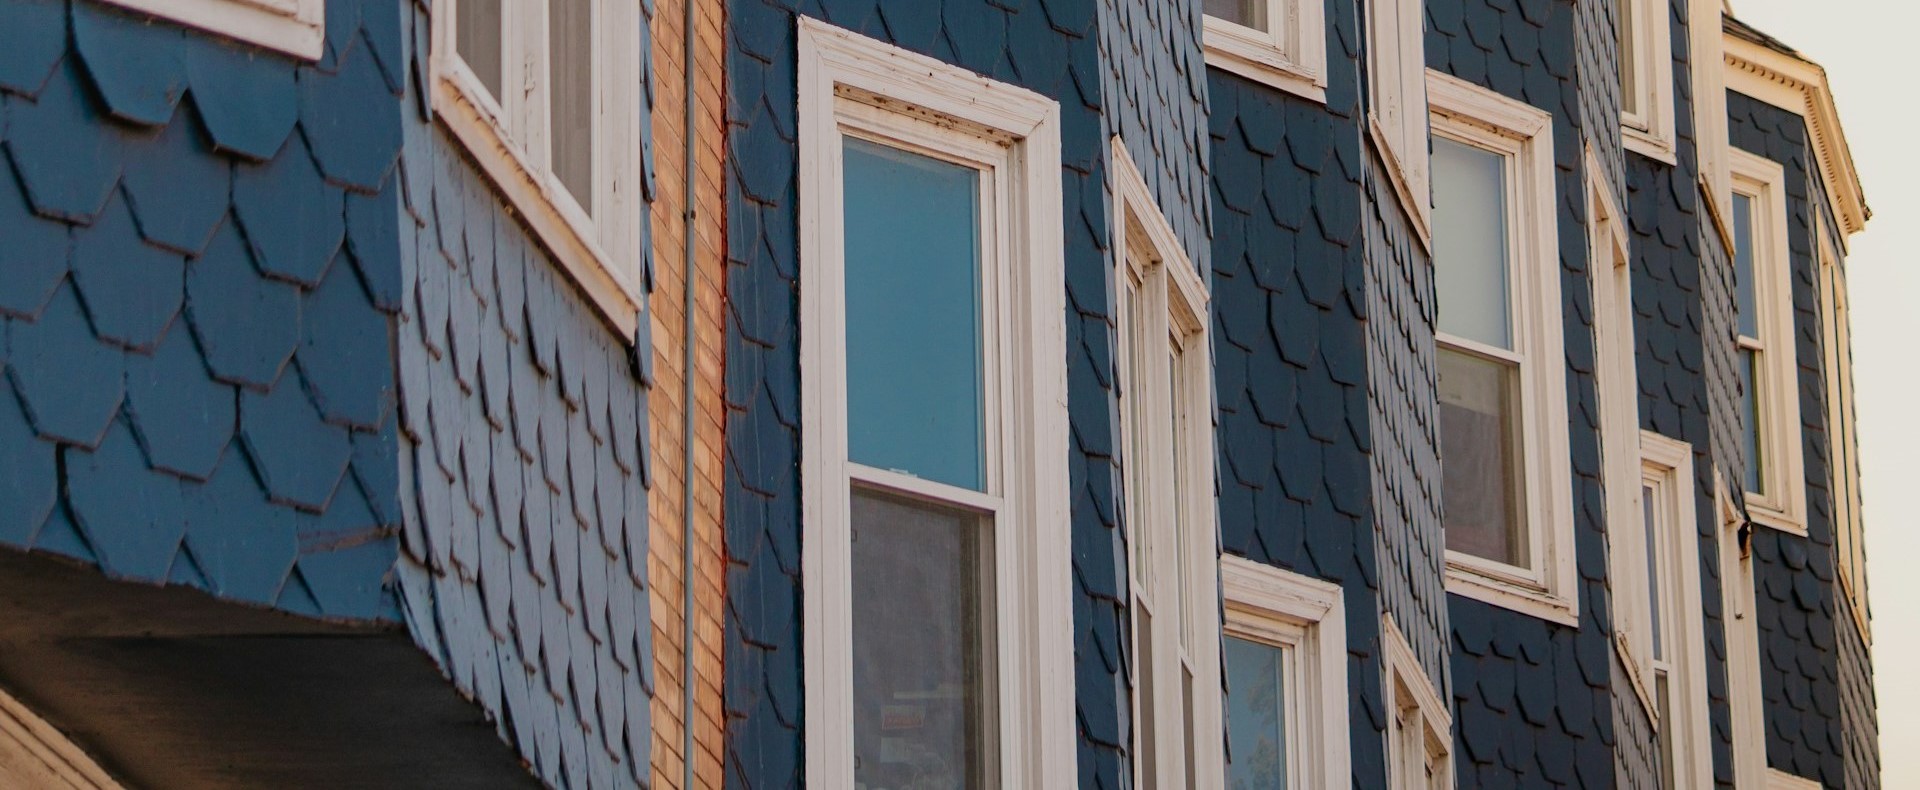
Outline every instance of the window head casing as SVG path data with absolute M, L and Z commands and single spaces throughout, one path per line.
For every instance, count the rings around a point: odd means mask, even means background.
M 1553 163 L 1552 118 L 1548 113 L 1443 74 L 1429 71 L 1428 94 L 1432 109 L 1435 215 L 1433 255 L 1439 318 L 1436 332 L 1441 408 L 1444 526 L 1447 533 L 1449 591 L 1577 626 L 1571 490 Z
M 1738 343 L 1736 367 L 1742 378 L 1743 445 L 1746 452 L 1745 501 L 1755 523 L 1798 534 L 1806 534 L 1806 518 L 1790 253 L 1787 240 L 1787 212 L 1784 168 L 1777 162 L 1736 149 L 1730 153 L 1733 187 L 1729 208 L 1734 263 Z
M 1313 101 L 1324 103 L 1327 80 L 1324 4 L 1321 0 L 1205 0 L 1203 39 L 1207 64 Z
M 844 788 L 913 768 L 916 756 L 937 756 L 946 777 L 969 786 L 1066 786 L 1074 779 L 1063 264 L 1058 105 L 1050 99 L 803 17 L 798 26 L 801 220 L 802 556 L 808 784 Z M 916 288 L 912 277 L 887 277 L 886 266 L 907 243 L 944 262 L 939 288 Z M 941 568 L 943 588 L 922 596 L 874 596 L 905 563 Z M 901 401 L 936 396 L 931 423 L 901 424 Z M 907 748 L 881 748 L 876 731 L 909 722 L 919 734 Z M 963 463 L 953 463 L 915 437 L 972 445 Z M 884 636 L 894 624 L 930 620 L 937 626 L 911 639 Z M 924 308 L 960 316 L 960 329 L 920 320 Z M 923 362 L 903 376 L 898 361 L 909 356 Z
M 434 7 L 431 70 L 434 110 L 561 266 L 594 302 L 606 320 L 632 343 L 642 307 L 641 227 L 649 220 L 642 197 L 642 128 L 645 112 L 640 7 L 624 0 L 537 0 L 523 4 L 498 0 L 445 0 Z

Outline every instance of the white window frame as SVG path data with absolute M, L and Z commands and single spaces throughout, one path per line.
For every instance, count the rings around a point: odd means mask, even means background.
M 1734 193 L 1750 198 L 1752 211 L 1754 294 L 1760 337 L 1739 337 L 1740 348 L 1757 350 L 1760 357 L 1755 378 L 1759 407 L 1758 439 L 1763 459 L 1762 473 L 1767 493 L 1746 492 L 1745 500 L 1750 516 L 1761 525 L 1799 535 L 1806 535 L 1806 503 L 1794 321 L 1793 292 L 1784 170 L 1778 162 L 1735 148 L 1730 157 Z
M 1143 786 L 1175 787 L 1186 783 L 1187 744 L 1194 744 L 1192 774 L 1203 787 L 1221 784 L 1223 751 L 1209 747 L 1213 734 L 1221 731 L 1219 612 L 1213 491 L 1213 402 L 1207 289 L 1119 137 L 1111 145 L 1118 330 L 1116 346 L 1121 378 L 1120 433 L 1124 467 L 1129 558 L 1129 610 L 1134 618 L 1134 651 L 1150 651 L 1151 662 L 1132 661 L 1135 723 L 1154 721 L 1152 744 L 1143 742 L 1148 729 L 1136 725 L 1134 736 L 1135 771 Z M 1151 631 L 1151 644 L 1142 644 L 1138 618 L 1143 605 L 1152 609 L 1158 627 Z M 1156 675 L 1146 684 L 1137 674 L 1150 664 Z M 1147 754 L 1152 753 L 1156 776 L 1147 778 Z M 1193 694 L 1186 695 L 1184 673 L 1191 674 Z M 1140 698 L 1143 686 L 1153 689 L 1153 699 Z M 1145 565 L 1151 579 L 1138 578 Z
M 1615 0 L 1619 4 L 1633 9 L 1630 21 L 1633 48 L 1635 84 L 1621 86 L 1621 118 L 1622 142 L 1626 149 L 1670 165 L 1675 164 L 1675 118 L 1673 94 L 1673 67 L 1670 14 L 1666 0 Z M 1632 96 L 1639 105 L 1639 112 L 1628 112 L 1627 97 Z
M 1803 777 L 1773 768 L 1768 768 L 1765 783 L 1764 790 L 1824 790 L 1824 786 L 1820 781 Z
M 324 55 L 325 18 L 325 0 L 104 0 L 110 3 L 308 60 L 317 60 Z
M 798 23 L 798 118 L 801 215 L 802 552 L 807 785 L 815 787 L 853 787 L 850 494 L 853 481 L 941 501 L 971 495 L 973 509 L 994 512 L 995 657 L 998 775 L 1002 787 L 1066 787 L 1075 781 L 1072 639 L 1063 236 L 1059 106 L 1046 97 L 803 16 Z M 984 494 L 854 464 L 848 458 L 841 161 L 841 139 L 848 132 L 980 168 L 994 190 L 982 218 L 993 225 L 982 256 L 986 303 L 988 483 Z
M 1430 83 L 1424 57 L 1424 3 L 1420 0 L 1382 0 L 1364 4 L 1367 30 L 1369 108 L 1367 122 L 1368 135 L 1384 164 L 1387 178 L 1421 242 L 1431 251 L 1431 193 L 1429 181 L 1428 92 Z
M 1455 785 L 1451 709 L 1433 687 L 1406 639 L 1390 614 L 1382 617 L 1382 687 L 1387 717 L 1386 758 L 1387 786 L 1393 790 L 1452 790 Z M 1407 741 L 1403 727 L 1417 727 L 1422 737 L 1417 741 Z M 1426 775 L 1426 766 L 1438 764 L 1430 780 Z M 1416 772 L 1410 768 L 1417 765 L 1421 769 Z
M 1671 769 L 1679 788 L 1713 788 L 1713 782 L 1707 702 L 1706 656 L 1696 522 L 1693 451 L 1691 445 L 1653 432 L 1639 432 L 1640 474 L 1633 482 L 1634 511 L 1608 520 L 1615 617 L 1615 642 L 1634 689 L 1657 730 L 1671 734 L 1674 754 L 1680 763 Z M 1652 604 L 1651 591 L 1656 584 L 1663 584 L 1668 594 L 1660 596 L 1666 658 L 1657 660 L 1653 651 L 1653 623 L 1648 620 Z M 1669 528 L 1657 546 L 1647 544 L 1642 497 L 1645 489 L 1654 490 L 1656 514 Z M 1669 720 L 1661 720 L 1655 693 L 1657 672 L 1668 677 Z M 1648 579 L 1649 557 L 1658 557 L 1666 579 Z
M 1823 355 L 1826 386 L 1826 424 L 1836 559 L 1842 592 L 1848 597 L 1855 624 L 1868 645 L 1872 643 L 1867 585 L 1857 423 L 1853 370 L 1849 297 L 1844 261 L 1828 235 L 1831 226 L 1816 213 L 1815 234 L 1818 238 Z
M 1436 331 L 1436 343 L 1483 357 L 1519 364 L 1520 395 L 1517 401 L 1522 439 L 1521 490 L 1532 556 L 1529 569 L 1449 550 L 1447 591 L 1576 628 L 1579 611 L 1576 570 L 1557 226 L 1552 115 L 1443 73 L 1429 71 L 1427 91 L 1433 135 L 1502 155 L 1507 159 L 1510 307 L 1513 322 L 1514 351 Z
M 1338 585 L 1232 555 L 1222 555 L 1220 565 L 1225 618 L 1222 628 L 1225 635 L 1279 647 L 1290 654 L 1286 668 L 1286 752 L 1289 788 L 1335 787 L 1346 783 L 1351 773 L 1348 719 L 1347 646 L 1343 592 Z M 1220 780 L 1200 787 L 1224 786 Z
M 1632 299 L 1632 274 L 1628 220 L 1612 194 L 1610 184 L 1593 151 L 1588 148 L 1585 158 L 1589 192 L 1588 218 L 1596 373 L 1607 524 L 1634 523 L 1641 516 L 1636 495 L 1640 474 L 1640 449 L 1635 320 Z
M 1719 516 L 1718 545 L 1728 691 L 1727 696 L 1731 721 L 1734 775 L 1737 786 L 1746 787 L 1763 781 L 1768 772 L 1756 592 L 1751 545 L 1752 529 L 1734 504 L 1728 481 L 1717 468 L 1714 472 L 1716 508 Z
M 642 195 L 642 128 L 645 123 L 643 55 L 638 5 L 620 0 L 591 0 L 596 57 L 592 92 L 594 105 L 592 206 L 582 206 L 551 168 L 549 93 L 548 2 L 502 3 L 503 97 L 494 97 L 457 51 L 457 0 L 440 0 L 433 9 L 430 65 L 433 109 L 549 252 L 627 342 L 634 342 L 643 303 L 641 225 L 649 221 Z
M 1203 40 L 1206 64 L 1322 104 L 1326 102 L 1327 75 L 1324 0 L 1260 0 L 1265 3 L 1269 29 L 1264 31 L 1210 16 L 1204 17 Z

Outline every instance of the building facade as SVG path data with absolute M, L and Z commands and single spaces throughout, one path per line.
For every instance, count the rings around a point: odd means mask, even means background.
M 1824 70 L 1706 0 L 414 0 L 0 0 L 0 592 L 0 785 L 28 787 L 1459 787 L 1878 788 L 1879 773 L 1845 276 L 1847 241 L 1869 218 Z

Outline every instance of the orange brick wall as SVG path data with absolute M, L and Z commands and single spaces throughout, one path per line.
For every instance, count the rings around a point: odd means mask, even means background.
M 649 395 L 654 478 L 649 502 L 651 533 L 649 564 L 656 676 L 652 756 L 655 789 L 682 788 L 684 764 L 682 707 L 689 674 L 683 664 L 683 521 L 686 474 L 693 474 L 695 570 L 695 650 L 691 686 L 695 705 L 695 787 L 719 787 L 723 784 L 722 621 L 724 602 L 721 521 L 723 436 L 724 150 L 723 0 L 658 0 L 652 23 L 656 100 L 653 117 L 656 187 L 653 215 L 655 285 L 651 305 L 655 384 Z M 696 147 L 694 167 L 697 183 L 693 228 L 697 338 L 694 359 L 694 469 L 686 470 L 684 320 L 686 222 L 683 215 L 685 182 L 685 70 L 684 15 L 687 2 L 695 3 Z

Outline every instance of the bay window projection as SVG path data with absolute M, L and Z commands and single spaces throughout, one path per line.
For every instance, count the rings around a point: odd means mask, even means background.
M 1757 522 L 1790 532 L 1805 533 L 1804 490 L 1801 480 L 1800 436 L 1789 253 L 1787 247 L 1783 168 L 1776 162 L 1738 150 L 1732 153 L 1733 191 L 1729 204 L 1733 254 L 1738 343 L 1736 365 L 1741 385 L 1742 444 L 1746 462 L 1743 483 L 1748 507 Z
M 1071 665 L 1065 463 L 1064 335 L 1059 203 L 1057 105 L 1041 97 L 809 19 L 800 23 L 801 238 L 803 589 L 808 782 L 816 786 L 884 788 L 1055 786 L 1072 778 Z
M 641 224 L 647 220 L 641 195 L 641 118 L 645 114 L 639 9 L 617 0 L 548 0 L 523 4 L 496 0 L 449 0 L 433 14 L 433 101 L 437 113 L 561 264 L 613 323 L 630 335 L 638 317 L 641 288 Z
M 1136 775 L 1146 787 L 1209 787 L 1220 785 L 1219 625 L 1213 495 L 1212 380 L 1207 333 L 1207 291 L 1118 137 L 1113 146 L 1118 307 L 1119 407 L 1127 542 L 1130 556 L 1129 600 L 1132 619 L 1133 751 Z
M 1427 90 L 1432 107 L 1433 258 L 1438 306 L 1437 343 L 1444 518 L 1451 590 L 1560 621 L 1573 621 L 1570 469 L 1567 454 L 1558 257 L 1554 237 L 1551 117 L 1544 112 L 1443 75 L 1431 73 Z

